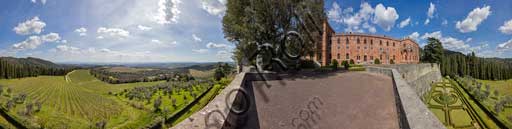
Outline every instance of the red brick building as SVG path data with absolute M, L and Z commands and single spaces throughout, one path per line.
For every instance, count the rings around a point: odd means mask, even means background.
M 333 59 L 337 60 L 340 64 L 344 60 L 348 61 L 353 60 L 355 64 L 374 64 L 375 59 L 379 59 L 382 64 L 389 64 L 393 63 L 398 64 L 410 64 L 419 63 L 419 45 L 413 40 L 408 38 L 400 39 L 396 39 L 384 36 L 348 32 L 350 33 L 335 33 L 328 23 L 324 21 L 323 26 L 322 44 L 317 44 L 317 51 L 312 57 L 323 66 L 329 65 Z

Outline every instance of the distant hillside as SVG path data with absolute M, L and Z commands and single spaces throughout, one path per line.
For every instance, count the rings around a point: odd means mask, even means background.
M 70 66 L 59 65 L 49 61 L 37 58 L 30 57 L 26 58 L 3 57 L 0 57 L 0 78 L 14 78 L 31 77 L 41 75 L 63 75 L 70 71 L 73 68 Z

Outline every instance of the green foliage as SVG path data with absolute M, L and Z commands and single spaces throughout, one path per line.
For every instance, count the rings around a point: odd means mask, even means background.
M 350 64 L 355 64 L 354 60 L 352 59 L 350 59 Z
M 381 64 L 380 60 L 377 58 L 375 59 L 374 60 L 374 64 Z
M 441 73 L 445 76 L 447 75 L 454 76 L 470 76 L 478 79 L 489 80 L 504 80 L 512 78 L 512 61 L 501 60 L 497 59 L 489 58 L 483 58 L 477 57 L 473 52 L 467 55 L 460 53 L 448 51 L 442 59 L 440 66 Z
M 214 76 L 214 78 L 217 82 L 218 81 L 224 77 L 228 76 L 228 75 L 232 74 L 233 70 L 233 67 L 226 63 L 223 63 L 219 62 L 215 71 Z
M 444 55 L 444 50 L 442 44 L 438 39 L 431 37 L 428 38 L 428 43 L 425 47 L 424 45 L 424 53 L 423 62 L 436 63 L 440 64 L 442 59 Z
M 299 66 L 300 68 L 309 69 L 316 68 L 317 66 L 313 60 L 300 60 L 300 66 Z
M 294 30 L 301 34 L 304 40 L 305 46 L 302 48 L 294 43 L 286 46 L 290 52 L 302 52 L 303 55 L 310 54 L 314 51 L 314 46 L 321 36 L 322 23 L 327 19 L 324 10 L 324 1 L 293 1 L 271 0 L 258 0 L 254 1 L 240 0 L 227 0 L 226 8 L 226 12 L 222 20 L 224 34 L 226 39 L 236 45 L 233 55 L 234 60 L 237 62 L 245 62 L 241 60 L 248 59 L 257 50 L 255 42 L 266 43 L 270 43 L 275 46 L 281 39 L 281 35 L 283 31 Z M 304 26 L 296 25 L 298 20 L 304 22 Z M 296 63 L 286 62 L 290 66 L 296 66 Z M 309 36 L 304 35 L 310 31 Z M 254 62 L 254 60 L 250 60 L 247 62 Z
M 367 70 L 363 67 L 351 67 L 350 66 L 349 71 L 364 71 Z
M 343 64 L 344 69 L 347 70 L 348 70 L 350 66 L 348 62 L 345 60 L 343 60 L 341 64 L 342 66 Z
M 59 75 L 64 75 L 69 72 L 73 70 L 73 68 L 69 68 L 61 66 L 45 60 L 30 57 L 26 58 L 0 57 L 0 79 L 9 79 L 16 78 L 31 77 L 35 77 L 41 75 L 52 75 L 54 76 Z
M 333 59 L 331 62 L 331 66 L 333 70 L 337 70 L 338 68 L 338 66 L 339 64 L 337 60 Z

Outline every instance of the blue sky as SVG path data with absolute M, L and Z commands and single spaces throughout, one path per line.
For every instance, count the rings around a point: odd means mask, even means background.
M 230 54 L 235 45 L 225 40 L 222 31 L 221 19 L 224 14 L 226 0 L 4 0 L 0 6 L 0 56 L 11 56 L 22 57 L 33 56 L 57 62 L 174 62 L 193 61 L 197 62 L 214 61 L 231 61 Z M 512 1 L 489 1 L 467 0 L 432 1 L 388 0 L 366 1 L 337 1 L 327 0 L 325 4 L 326 12 L 329 18 L 329 22 L 337 32 L 345 32 L 350 31 L 392 36 L 397 38 L 408 37 L 416 39 L 421 45 L 425 45 L 425 38 L 429 36 L 437 37 L 443 41 L 445 48 L 466 53 L 474 50 L 478 55 L 488 57 L 512 57 L 512 5 Z
M 336 32 L 345 32 L 349 31 L 354 32 L 372 33 L 380 35 L 385 35 L 397 38 L 409 37 L 415 39 L 421 46 L 425 45 L 427 37 L 435 37 L 441 40 L 446 49 L 467 53 L 474 51 L 477 55 L 487 57 L 499 57 L 508 58 L 512 57 L 512 7 L 512 1 L 502 0 L 454 0 L 442 1 L 436 0 L 432 1 L 418 0 L 386 0 L 364 1 L 336 1 L 328 0 L 325 4 L 327 14 L 329 18 L 329 22 Z
M 4 0 L 0 6 L 0 55 L 22 57 L 32 56 L 59 62 L 175 62 L 192 61 L 196 62 L 217 61 L 231 61 L 230 54 L 234 46 L 224 39 L 221 21 L 225 8 L 225 0 L 97 0 Z

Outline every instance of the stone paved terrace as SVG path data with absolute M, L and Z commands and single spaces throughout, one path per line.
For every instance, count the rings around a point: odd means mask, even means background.
M 252 82 L 255 102 L 255 109 L 251 109 L 249 117 L 253 118 L 257 117 L 257 120 L 250 120 L 244 128 L 251 128 L 255 127 L 264 129 L 279 128 L 317 128 L 321 129 L 336 128 L 340 127 L 354 129 L 358 128 L 365 129 L 393 129 L 398 128 L 398 119 L 392 81 L 390 77 L 379 74 L 364 72 L 350 72 L 346 73 L 327 75 L 308 75 L 304 78 L 284 77 L 280 80 L 267 81 L 269 87 L 262 81 L 256 81 Z
M 262 74 L 246 71 L 237 75 L 231 84 L 215 97 L 207 106 L 173 127 L 178 129 L 231 128 L 268 129 L 295 128 L 299 129 L 306 128 L 360 128 L 369 129 L 376 128 L 380 129 L 395 128 L 430 129 L 445 128 L 442 124 L 426 107 L 411 86 L 409 86 L 398 71 L 394 69 L 373 67 L 367 67 L 367 72 L 325 72 L 321 73 L 311 72 L 302 72 L 298 74 L 288 75 L 266 73 Z M 260 74 L 266 77 L 268 81 L 262 81 Z M 235 109 L 249 109 L 237 113 Z

